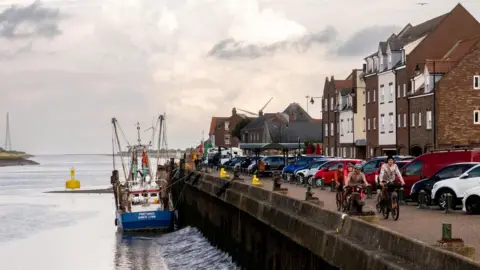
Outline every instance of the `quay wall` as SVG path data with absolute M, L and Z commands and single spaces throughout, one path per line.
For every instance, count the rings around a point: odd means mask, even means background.
M 174 199 L 179 201 L 178 209 L 180 225 L 197 227 L 213 244 L 231 255 L 238 264 L 247 269 L 386 269 L 480 269 L 480 264 L 461 256 L 387 230 L 377 225 L 321 208 L 322 204 L 317 205 L 310 202 L 297 200 L 282 194 L 245 184 L 240 181 L 228 181 L 206 174 L 190 172 L 182 185 L 178 185 L 173 190 Z M 227 184 L 229 188 L 223 189 Z

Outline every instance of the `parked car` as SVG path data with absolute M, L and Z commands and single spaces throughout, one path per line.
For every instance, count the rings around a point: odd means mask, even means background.
M 321 158 L 319 159 L 314 159 L 308 163 L 308 165 L 304 167 L 302 167 L 294 171 L 295 178 L 297 182 L 302 184 L 307 183 L 307 179 L 308 175 L 313 176 L 320 166 L 325 163 L 332 159 Z
M 374 187 L 376 182 L 376 173 L 377 171 L 380 167 L 382 163 L 386 162 L 387 156 L 380 156 L 372 159 L 362 165 L 362 170 L 368 182 Z M 411 156 L 395 155 L 393 157 L 395 161 L 395 162 L 412 160 L 415 158 Z
M 413 184 L 422 179 L 428 178 L 435 174 L 440 169 L 447 165 L 462 162 L 480 162 L 480 150 L 464 149 L 452 149 L 450 150 L 442 150 L 430 152 L 417 157 L 404 167 L 401 170 L 403 178 L 405 182 L 405 195 L 409 195 Z
M 474 166 L 480 164 L 476 162 L 466 162 L 462 163 L 457 163 L 445 166 L 438 171 L 432 176 L 421 180 L 415 183 L 412 187 L 410 193 L 409 199 L 420 202 L 418 196 L 420 191 L 424 189 L 425 195 L 425 204 L 431 204 L 432 202 L 431 198 L 433 185 L 440 181 L 451 178 L 458 177 Z
M 363 161 L 359 159 L 340 159 L 332 162 L 327 166 L 323 167 L 315 173 L 314 178 L 314 184 L 316 187 L 320 187 L 322 183 L 322 180 L 324 185 L 330 185 L 335 176 L 335 174 L 341 164 L 345 169 L 349 163 L 353 165 L 359 164 Z
M 335 161 L 331 159 L 327 159 L 325 160 L 319 161 L 320 165 L 318 167 L 316 166 L 312 166 L 305 175 L 303 183 L 306 183 L 311 186 L 314 186 L 314 176 L 316 173 L 318 171 Z
M 472 188 L 480 186 L 480 164 L 477 164 L 468 170 L 458 177 L 450 178 L 435 183 L 432 189 L 432 196 L 434 204 L 436 204 L 442 209 L 446 209 L 446 201 L 447 195 L 449 192 L 452 196 L 452 206 L 453 208 L 462 201 L 464 195 L 466 191 Z
M 279 155 L 274 155 L 270 156 L 267 156 L 260 160 L 265 164 L 264 170 L 259 170 L 259 174 L 261 175 L 270 174 L 274 171 L 278 171 L 282 170 L 285 166 L 285 164 L 284 157 Z
M 241 162 L 242 161 L 247 158 L 244 156 L 236 156 L 227 161 L 223 163 L 223 166 L 228 167 L 232 167 L 237 163 Z
M 282 175 L 284 180 L 287 180 L 287 182 L 290 182 L 294 180 L 295 171 L 298 169 L 303 169 L 307 167 L 312 160 L 319 158 L 324 158 L 324 156 L 300 156 L 299 158 L 298 156 L 296 161 L 284 167 L 282 171 Z
M 479 187 L 475 187 L 468 190 L 464 194 L 462 202 L 463 206 L 462 210 L 469 214 L 479 214 L 480 212 L 480 185 Z

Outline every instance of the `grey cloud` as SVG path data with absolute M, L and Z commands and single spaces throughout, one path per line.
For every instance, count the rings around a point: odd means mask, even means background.
M 45 8 L 40 1 L 36 1 L 29 5 L 20 7 L 14 5 L 0 13 L 0 37 L 11 39 L 16 39 L 36 37 L 53 38 L 61 34 L 61 32 L 58 27 L 58 23 L 61 18 L 58 9 Z M 28 28 L 21 28 L 28 24 Z
M 374 52 L 378 47 L 378 43 L 385 40 L 392 34 L 399 31 L 402 27 L 393 25 L 383 26 L 379 26 L 375 25 L 370 27 L 365 28 L 355 33 L 347 40 L 340 45 L 337 50 L 337 54 L 341 56 L 361 56 L 370 53 Z
M 236 40 L 231 38 L 223 40 L 214 45 L 208 54 L 208 56 L 222 59 L 230 59 L 247 58 L 251 59 L 274 54 L 276 52 L 291 49 L 300 53 L 306 52 L 313 44 L 328 44 L 336 38 L 337 32 L 335 28 L 330 26 L 318 33 L 308 34 L 298 38 L 286 40 L 267 45 L 261 45 L 251 44 L 241 41 Z

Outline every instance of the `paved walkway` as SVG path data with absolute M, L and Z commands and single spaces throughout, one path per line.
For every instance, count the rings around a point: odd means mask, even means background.
M 421 210 L 411 203 L 411 205 L 402 205 L 400 208 L 400 217 L 396 222 L 390 217 L 385 220 L 381 214 L 376 214 L 379 218 L 378 224 L 400 233 L 417 239 L 429 244 L 434 244 L 441 238 L 442 230 L 442 223 L 447 223 L 452 224 L 452 237 L 463 239 L 467 245 L 475 246 L 476 250 L 475 259 L 480 262 L 480 215 L 468 215 L 461 211 L 454 211 L 453 213 L 445 214 L 436 208 Z M 313 195 L 324 202 L 324 208 L 336 211 L 335 192 L 330 192 L 330 187 L 323 191 L 318 188 L 311 189 L 315 194 Z M 305 187 L 293 184 L 282 184 L 282 187 L 288 188 L 288 195 L 294 198 L 301 200 L 305 200 Z M 273 184 L 271 178 L 261 178 L 260 180 L 264 185 L 263 189 L 272 190 Z M 375 207 L 376 199 L 368 199 L 366 202 L 366 210 L 371 210 L 376 212 Z M 244 183 L 251 184 L 251 176 L 247 176 L 243 175 Z M 219 176 L 218 172 L 211 175 Z

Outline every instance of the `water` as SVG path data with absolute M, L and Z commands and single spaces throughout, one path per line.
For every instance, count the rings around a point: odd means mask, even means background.
M 58 156 L 38 156 L 34 159 L 42 164 L 38 166 L 8 167 L 0 167 L 0 256 L 0 268 L 8 270 L 25 269 L 73 270 L 96 269 L 150 269 L 155 270 L 172 269 L 238 269 L 231 261 L 229 256 L 211 246 L 197 229 L 188 227 L 170 234 L 160 235 L 143 234 L 125 235 L 117 233 L 114 225 L 113 198 L 111 194 L 48 194 L 42 192 L 52 190 L 62 190 L 65 182 L 70 176 L 69 169 L 74 166 L 78 174 L 76 178 L 80 180 L 83 188 L 108 188 L 112 166 L 111 156 L 61 155 Z

